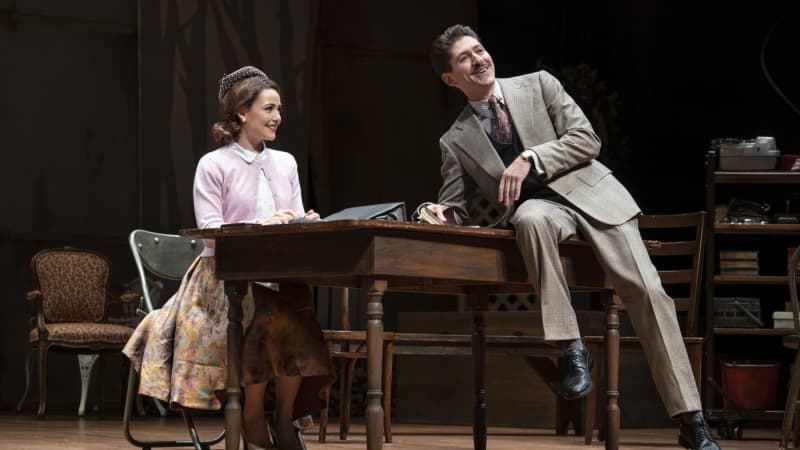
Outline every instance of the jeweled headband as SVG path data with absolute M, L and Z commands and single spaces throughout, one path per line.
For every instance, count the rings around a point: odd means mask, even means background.
M 224 75 L 219 82 L 219 88 L 218 99 L 220 102 L 229 89 L 236 83 L 246 78 L 257 77 L 269 80 L 269 77 L 263 72 L 257 68 L 252 66 L 244 66 L 229 74 Z

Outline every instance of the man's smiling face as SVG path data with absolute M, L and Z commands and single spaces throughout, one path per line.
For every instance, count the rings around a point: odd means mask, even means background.
M 471 100 L 485 100 L 491 95 L 495 81 L 495 68 L 490 54 L 477 39 L 470 36 L 464 36 L 453 43 L 450 49 L 450 71 L 442 74 L 442 80 L 450 86 L 458 88 Z

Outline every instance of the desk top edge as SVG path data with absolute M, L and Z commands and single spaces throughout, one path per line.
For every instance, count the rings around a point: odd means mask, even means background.
M 328 222 L 276 225 L 267 226 L 255 224 L 227 225 L 220 228 L 200 229 L 184 229 L 179 231 L 180 235 L 187 237 L 210 239 L 229 237 L 236 237 L 278 235 L 305 233 L 357 231 L 374 232 L 379 233 L 383 231 L 433 235 L 441 234 L 506 239 L 514 239 L 514 235 L 512 230 L 456 226 L 449 226 L 435 225 L 407 222 L 395 222 L 379 220 L 359 220 L 353 219 Z

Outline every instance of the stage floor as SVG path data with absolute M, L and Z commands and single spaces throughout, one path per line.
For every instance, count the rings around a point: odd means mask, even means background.
M 104 419 L 55 416 L 40 420 L 31 415 L 0 414 L 0 449 L 27 450 L 101 450 L 134 448 L 123 438 L 120 418 Z M 465 426 L 452 426 L 393 424 L 393 444 L 383 447 L 388 450 L 448 450 L 472 448 L 471 429 Z M 582 436 L 554 436 L 552 430 L 490 427 L 487 447 L 491 450 L 598 449 L 603 448 L 602 443 L 595 442 L 590 446 L 584 446 Z M 657 449 L 678 448 L 676 429 L 622 429 L 621 434 L 621 449 Z M 186 438 L 187 434 L 180 416 L 173 417 L 136 419 L 133 429 L 134 436 L 159 439 Z M 332 422 L 328 428 L 328 443 L 318 444 L 316 431 L 305 436 L 308 450 L 353 450 L 366 448 L 363 424 L 355 423 L 347 442 L 338 439 L 338 423 Z M 745 427 L 743 440 L 727 440 L 719 442 L 725 450 L 752 450 L 777 449 L 779 432 L 776 428 L 762 429 Z M 207 437 L 217 433 L 223 422 L 222 417 L 199 417 L 196 421 L 202 437 Z M 224 449 L 224 444 L 217 444 L 214 449 Z

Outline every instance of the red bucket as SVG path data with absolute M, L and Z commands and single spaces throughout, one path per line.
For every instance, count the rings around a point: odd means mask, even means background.
M 721 366 L 722 384 L 723 391 L 732 401 L 724 397 L 724 409 L 740 409 L 749 411 L 770 410 L 775 409 L 776 405 L 780 363 L 774 362 L 723 362 Z

